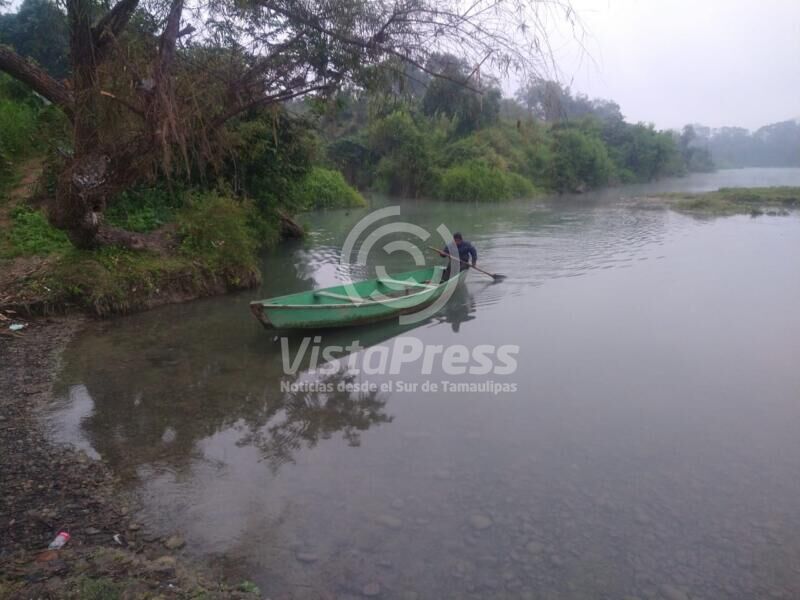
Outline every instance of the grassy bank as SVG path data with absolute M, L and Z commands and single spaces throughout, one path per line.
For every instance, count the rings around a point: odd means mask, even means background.
M 722 215 L 729 214 L 780 214 L 791 208 L 800 206 L 800 187 L 767 187 L 765 188 L 722 188 L 716 191 L 693 194 L 677 193 L 658 197 L 666 200 L 672 208 L 685 212 Z
M 74 307 L 99 316 L 130 312 L 155 306 L 254 286 L 261 280 L 256 258 L 258 249 L 277 240 L 276 226 L 259 218 L 250 203 L 211 193 L 196 194 L 188 193 L 168 211 L 154 215 L 147 203 L 137 204 L 137 211 L 117 212 L 116 217 L 130 222 L 136 230 L 145 231 L 160 227 L 171 241 L 162 251 L 137 251 L 111 247 L 90 251 L 74 249 L 63 232 L 52 227 L 42 210 L 33 208 L 22 202 L 6 210 L 6 216 L 0 229 L 1 305 L 33 313 L 61 312 Z

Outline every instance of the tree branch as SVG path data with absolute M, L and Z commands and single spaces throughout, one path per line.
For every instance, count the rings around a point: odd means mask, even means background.
M 0 45 L 0 69 L 28 86 L 34 91 L 59 107 L 72 119 L 74 105 L 72 95 L 66 87 L 33 62 L 19 55 L 8 46 Z
M 169 69 L 175 55 L 176 42 L 180 34 L 180 21 L 183 10 L 183 0 L 173 0 L 170 9 L 166 25 L 161 37 L 159 47 L 159 69 L 161 76 L 164 76 Z
M 98 63 L 103 54 L 119 34 L 123 31 L 139 4 L 139 0 L 120 0 L 115 6 L 102 17 L 92 29 L 92 34 L 96 51 L 98 55 Z
M 297 97 L 311 93 L 315 91 L 320 91 L 330 87 L 329 83 L 310 86 L 306 86 L 300 89 L 288 90 L 272 95 L 258 97 L 248 102 L 240 104 L 229 109 L 218 116 L 212 121 L 211 128 L 215 129 L 221 126 L 231 119 L 249 110 L 275 103 L 284 102 Z

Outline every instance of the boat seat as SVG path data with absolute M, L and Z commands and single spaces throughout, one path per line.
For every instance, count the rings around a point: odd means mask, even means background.
M 388 280 L 380 279 L 378 281 L 385 286 L 390 288 L 395 287 L 412 287 L 426 289 L 433 289 L 438 286 L 412 281 Z
M 364 299 L 350 296 L 344 294 L 340 294 L 326 291 L 318 291 L 314 292 L 314 296 L 320 296 L 339 300 L 343 300 L 351 302 L 355 304 L 360 304 L 364 302 Z

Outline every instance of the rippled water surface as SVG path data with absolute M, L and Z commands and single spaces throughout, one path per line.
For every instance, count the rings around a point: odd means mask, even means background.
M 104 456 L 144 502 L 144 519 L 163 533 L 179 532 L 188 542 L 188 552 L 226 564 L 233 574 L 255 581 L 269 598 L 573 598 L 797 598 L 800 578 L 800 216 L 700 218 L 635 207 L 635 197 L 658 191 L 714 189 L 722 185 L 800 184 L 800 170 L 743 170 L 623 188 L 535 204 L 461 205 L 426 202 L 401 202 L 401 218 L 432 231 L 442 222 L 477 245 L 482 266 L 510 277 L 498 285 L 473 272 L 438 317 L 417 326 L 379 325 L 323 334 L 320 344 L 390 346 L 400 335 L 436 345 L 519 345 L 517 372 L 491 379 L 517 385 L 516 393 L 424 392 L 423 383 L 451 378 L 436 364 L 430 377 L 406 368 L 398 376 L 358 375 L 353 381 L 417 383 L 417 392 L 333 393 L 281 391 L 281 382 L 323 380 L 337 384 L 347 376 L 310 374 L 305 359 L 297 376 L 284 375 L 280 346 L 248 313 L 249 300 L 335 284 L 348 274 L 359 278 L 372 270 L 341 265 L 339 251 L 349 230 L 367 211 L 339 211 L 310 215 L 311 237 L 265 256 L 261 290 L 170 307 L 91 326 L 68 350 L 57 388 L 60 398 L 51 415 L 55 435 Z M 406 255 L 376 251 L 369 261 L 398 270 L 413 267 Z M 288 346 L 295 351 L 303 340 L 293 335 Z

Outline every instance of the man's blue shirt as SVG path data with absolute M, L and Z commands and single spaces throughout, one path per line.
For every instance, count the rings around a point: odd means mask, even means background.
M 454 241 L 446 246 L 443 251 L 453 256 L 458 256 L 463 261 L 473 264 L 477 262 L 477 250 L 469 241 L 463 240 L 460 245 L 456 245 Z M 472 259 L 470 262 L 470 256 Z

